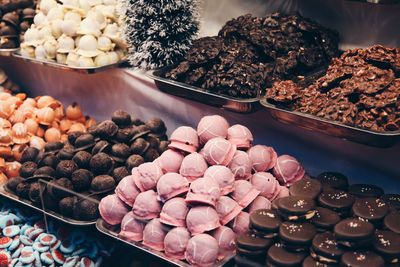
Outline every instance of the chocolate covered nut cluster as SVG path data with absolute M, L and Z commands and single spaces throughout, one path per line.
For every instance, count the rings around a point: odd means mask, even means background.
M 296 80 L 305 74 L 315 69 L 328 64 L 331 58 L 338 55 L 338 37 L 337 33 L 299 15 L 286 15 L 275 13 L 262 18 L 245 15 L 229 21 L 224 25 L 217 36 L 201 38 L 195 41 L 182 62 L 176 67 L 166 73 L 165 77 L 196 86 L 215 92 L 236 97 L 247 98 L 257 97 L 265 87 L 270 87 L 274 81 L 278 81 L 292 79 Z

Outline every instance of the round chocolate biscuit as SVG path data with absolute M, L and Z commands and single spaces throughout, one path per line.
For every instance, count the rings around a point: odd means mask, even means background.
M 378 198 L 384 194 L 384 193 L 383 189 L 377 186 L 368 184 L 352 184 L 349 188 L 349 193 L 357 197 L 362 198 Z
M 348 218 L 343 220 L 336 224 L 334 228 L 334 232 L 337 238 L 341 240 L 351 241 L 356 240 L 361 240 L 365 239 L 369 237 L 373 234 L 374 230 L 374 226 L 371 223 L 354 218 Z
M 237 237 L 236 242 L 238 247 L 252 251 L 263 250 L 265 251 L 272 243 L 272 239 L 261 238 L 259 237 L 255 234 L 251 232 L 246 232 L 241 234 Z
M 282 223 L 279 216 L 277 212 L 273 210 L 263 209 L 259 209 L 261 210 L 257 210 L 250 213 L 250 228 L 253 229 L 259 233 L 259 234 L 266 235 L 273 233 L 277 233 L 279 229 L 280 224 Z
M 343 266 L 362 267 L 383 267 L 384 265 L 384 261 L 382 257 L 375 253 L 371 251 L 364 251 L 358 250 L 360 251 L 350 251 L 343 254 L 341 259 L 341 263 Z
M 304 267 L 336 267 L 339 265 L 335 264 L 331 264 L 323 263 L 314 259 L 310 256 L 309 256 L 305 258 L 302 265 Z
M 312 241 L 312 247 L 311 256 L 319 261 L 329 263 L 338 263 L 341 257 L 345 251 L 337 242 L 335 237 L 333 233 L 328 231 L 329 232 L 322 233 L 315 235 Z
M 293 252 L 289 251 L 282 246 L 281 244 L 277 243 L 276 244 L 270 247 L 267 253 L 267 257 L 270 262 L 279 266 L 301 266 L 301 264 L 306 255 L 305 253 L 301 252 Z
M 400 234 L 400 212 L 398 211 L 391 211 L 384 219 L 384 226 L 388 229 L 396 233 Z
M 237 247 L 236 250 L 237 255 L 242 256 L 248 258 L 253 258 L 253 257 L 257 258 L 261 257 L 265 257 L 265 250 L 250 250 L 239 247 Z
M 311 219 L 315 214 L 315 201 L 311 199 L 307 198 L 291 196 L 281 198 L 278 204 L 278 213 L 283 217 L 288 220 L 292 221 L 305 220 Z
M 340 217 L 339 214 L 327 208 L 321 207 L 317 207 L 315 216 L 311 219 L 311 223 L 315 225 L 316 227 L 321 229 L 324 231 L 327 229 L 333 229 L 334 225 L 338 223 L 340 221 Z
M 309 223 L 289 222 L 283 222 L 279 228 L 279 235 L 281 239 L 286 243 L 292 246 L 297 247 L 302 247 L 311 243 L 312 240 L 316 233 L 316 229 L 313 225 Z
M 326 207 L 335 211 L 342 212 L 347 210 L 350 209 L 353 204 L 355 200 L 354 196 L 353 196 L 346 192 L 342 190 L 333 189 L 329 189 L 321 193 L 318 198 L 318 201 L 321 206 Z
M 386 202 L 389 206 L 389 207 L 393 209 L 400 210 L 400 194 L 384 194 L 379 198 Z
M 344 175 L 340 173 L 336 172 L 324 172 L 320 174 L 319 174 L 316 179 L 320 181 L 323 187 L 328 187 L 336 189 L 348 190 L 347 189 L 349 185 L 348 182 L 348 178 Z
M 375 249 L 379 254 L 383 256 L 386 262 L 393 263 L 397 263 L 399 262 L 400 254 L 400 235 L 391 231 L 383 230 L 378 230 L 374 232 L 373 245 Z
M 382 200 L 378 198 L 362 198 L 356 200 L 352 207 L 352 211 L 355 217 L 358 217 L 371 222 L 372 223 L 376 223 L 380 221 L 384 218 L 388 211 L 388 205 Z
M 290 195 L 293 196 L 304 198 L 310 198 L 314 199 L 318 196 L 321 191 L 321 182 L 315 179 L 308 178 L 304 178 L 298 181 L 297 181 L 292 185 L 291 186 L 289 190 Z

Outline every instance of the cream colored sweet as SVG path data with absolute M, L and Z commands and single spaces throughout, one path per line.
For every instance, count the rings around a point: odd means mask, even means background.
M 102 52 L 97 49 L 97 40 L 94 36 L 90 35 L 84 35 L 80 40 L 78 46 L 77 54 L 86 57 L 94 57 L 100 54 Z

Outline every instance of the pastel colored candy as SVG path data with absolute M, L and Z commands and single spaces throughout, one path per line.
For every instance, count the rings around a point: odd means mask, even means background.
M 226 138 L 228 134 L 228 131 L 229 125 L 226 119 L 221 116 L 217 115 L 213 115 L 209 116 L 204 116 L 200 121 L 198 124 L 197 129 L 197 133 L 199 137 L 201 145 L 206 143 L 211 139 L 217 137 Z
M 216 210 L 219 217 L 220 223 L 223 225 L 225 225 L 232 220 L 241 212 L 243 208 L 239 206 L 237 202 L 229 197 L 225 196 L 221 196 L 218 201 L 216 205 Z
M 50 245 L 50 250 L 52 251 L 56 250 L 60 247 L 61 243 L 60 239 L 59 241 L 58 239 L 54 244 Z
M 5 248 L 9 247 L 12 243 L 13 239 L 9 237 L 4 237 L 0 238 L 0 248 Z
M 158 181 L 163 174 L 162 169 L 156 164 L 152 162 L 148 162 L 142 164 L 138 167 L 132 169 L 132 174 L 134 181 L 136 185 L 140 190 L 142 192 L 152 189 L 155 189 L 156 186 Z
M 208 167 L 207 163 L 203 156 L 203 155 L 200 154 L 196 152 L 195 152 L 186 156 L 183 160 L 180 168 L 179 173 L 184 177 L 190 182 L 192 182 L 199 178 L 203 177 L 204 174 Z
M 186 228 L 182 227 L 176 227 L 167 233 L 164 240 L 164 247 L 166 256 L 169 257 L 182 260 L 186 258 L 184 254 L 186 250 L 187 244 L 191 236 L 189 231 Z
M 210 140 L 205 144 L 204 149 L 204 157 L 209 164 L 212 165 L 220 165 L 227 166 L 232 159 L 236 151 L 236 146 L 225 139 L 224 139 L 220 137 L 217 137 Z
M 200 234 L 192 237 L 188 242 L 187 248 L 185 253 L 185 257 L 188 262 L 193 265 L 200 266 L 210 266 L 214 264 L 218 257 L 219 248 L 218 243 L 213 237 L 207 234 Z
M 212 230 L 220 226 L 219 218 L 217 213 L 215 209 L 209 206 L 196 206 L 191 208 L 188 213 L 186 219 L 186 224 L 188 229 L 191 233 L 193 235 L 199 234 L 208 231 Z
M 20 236 L 18 235 L 14 237 L 13 240 L 11 244 L 8 248 L 9 251 L 13 251 L 15 249 L 19 246 L 21 242 L 20 240 Z
M 226 226 L 220 226 L 220 227 L 213 231 L 212 236 L 217 240 L 219 247 L 218 259 L 222 259 L 228 254 L 233 253 L 236 247 L 236 241 L 235 243 L 236 238 L 236 234 L 234 233 L 232 229 Z
M 219 165 L 213 165 L 215 166 L 211 166 L 205 171 L 204 175 L 205 179 L 207 177 L 213 178 L 219 185 L 221 193 L 221 195 L 226 195 L 232 192 L 234 188 L 235 177 L 231 170 L 228 167 Z
M 32 247 L 33 247 L 34 250 L 43 253 L 41 252 L 45 252 L 49 250 L 49 246 L 46 246 L 42 244 L 39 242 L 35 242 Z
M 20 227 L 17 225 L 10 225 L 12 226 L 7 226 L 7 227 L 3 229 L 3 235 L 5 236 L 12 237 L 17 235 L 20 234 Z
M 19 261 L 22 263 L 27 264 L 32 263 L 35 259 L 34 253 L 33 252 L 33 248 L 31 246 L 27 246 L 23 248 L 22 249 L 21 254 L 19 258 Z
M 255 188 L 251 183 L 245 180 L 236 180 L 234 186 L 234 190 L 232 194 L 233 199 L 242 207 L 244 208 L 248 206 L 260 193 L 260 191 Z
M 270 209 L 271 207 L 271 201 L 270 201 L 266 198 L 262 196 L 257 196 L 249 206 L 248 208 L 248 212 L 250 213 L 256 210 L 261 209 Z
M 273 168 L 275 166 L 277 158 L 277 155 L 273 148 L 262 145 L 258 145 L 251 147 L 247 152 L 252 163 L 252 167 L 256 172 L 260 172 L 269 170 Z
M 104 220 L 108 223 L 112 225 L 116 225 L 120 223 L 125 214 L 129 212 L 129 210 L 122 200 L 120 200 L 116 194 L 112 194 L 114 195 L 109 195 L 103 198 L 100 202 L 99 206 L 99 210 L 100 214 Z
M 175 197 L 165 202 L 162 208 L 160 215 L 160 221 L 165 224 L 173 226 L 179 226 L 183 227 L 186 226 L 186 221 L 185 223 L 186 216 L 189 210 L 189 209 L 184 199 L 179 197 Z
M 124 217 L 121 223 L 121 230 L 119 234 L 120 235 L 135 241 L 141 241 L 143 238 L 143 230 L 145 225 L 142 221 L 137 220 L 132 212 L 128 212 Z
M 32 240 L 35 240 L 40 234 L 44 233 L 44 230 L 39 228 L 40 229 L 36 229 L 30 232 L 31 233 L 27 236 Z
M 278 194 L 280 190 L 280 185 L 278 181 L 272 174 L 265 172 L 256 172 L 252 177 L 250 181 L 254 187 L 255 188 L 260 191 L 260 196 L 262 196 L 266 198 L 271 201 L 275 199 Z
M 57 238 L 53 235 L 49 234 L 45 234 L 47 235 L 43 235 L 40 239 L 39 242 L 46 246 L 50 246 L 56 242 L 57 240 Z
M 18 258 L 20 256 L 23 246 L 21 243 L 20 246 L 16 249 L 14 251 L 11 256 L 13 258 Z
M 168 227 L 162 224 L 158 218 L 155 218 L 150 221 L 145 227 L 143 233 L 143 244 L 156 250 L 160 251 L 164 250 L 164 239 L 169 229 Z
M 64 255 L 58 250 L 55 250 L 51 252 L 51 254 L 55 262 L 59 264 L 63 264 L 64 263 L 66 259 Z
M 239 151 L 236 151 L 231 161 L 228 166 L 231 170 L 235 177 L 235 179 L 242 179 L 246 180 L 250 178 L 252 174 L 252 162 L 250 158 L 246 152 L 238 150 Z
M 10 264 L 11 258 L 11 257 L 9 253 L 5 251 L 1 251 L 0 254 L 0 266 L 8 266 L 9 262 Z
M 233 222 L 232 227 L 233 231 L 238 235 L 246 232 L 249 231 L 250 216 L 249 213 L 245 212 L 240 212 Z
M 157 191 L 160 199 L 163 203 L 169 199 L 182 194 L 186 193 L 189 189 L 189 184 L 187 180 L 179 174 L 175 173 L 167 173 L 160 178 L 157 184 Z
M 194 181 L 190 186 L 189 191 L 184 201 L 191 204 L 195 203 L 206 204 L 211 206 L 215 208 L 216 202 L 220 196 L 220 188 L 218 183 L 214 179 L 206 177 L 208 178 L 200 178 Z
M 65 261 L 63 266 L 68 267 L 74 267 L 77 263 L 79 259 L 79 256 L 70 256 L 72 257 L 67 257 Z
M 154 162 L 155 163 L 161 168 L 164 174 L 172 172 L 173 173 L 178 173 L 182 163 L 184 157 L 180 152 L 170 149 L 162 153 Z
M 51 253 L 49 252 L 45 252 L 40 254 L 40 258 L 43 262 L 47 264 L 51 264 L 54 263 L 54 260 Z
M 228 133 L 227 138 L 231 143 L 236 145 L 238 149 L 242 149 L 240 148 L 246 149 L 250 148 L 251 145 L 253 141 L 253 137 L 252 134 L 248 128 L 244 126 L 239 124 L 236 124 L 228 128 Z
M 137 197 L 134 203 L 132 210 L 135 217 L 139 219 L 147 220 L 152 219 L 158 217 L 159 214 L 161 210 L 161 205 L 157 198 L 157 193 L 152 190 L 149 190 L 145 192 L 141 192 Z M 121 222 L 122 220 L 124 218 L 121 218 Z
M 183 151 L 189 153 L 196 152 L 199 146 L 199 142 L 198 137 L 196 130 L 190 127 L 186 126 L 181 126 L 174 130 L 175 131 L 171 134 L 169 148 L 171 148 Z
M 305 171 L 301 164 L 293 157 L 288 155 L 282 155 L 277 158 L 276 166 L 273 169 L 274 176 L 280 181 L 282 185 L 289 186 L 293 184 L 294 182 L 304 177 Z

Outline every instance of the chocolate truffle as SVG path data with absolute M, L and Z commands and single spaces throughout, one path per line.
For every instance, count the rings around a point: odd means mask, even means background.
M 160 141 L 158 137 L 153 134 L 149 133 L 151 134 L 148 134 L 145 138 L 149 143 L 151 148 L 155 148 L 157 149 L 159 147 L 160 143 Z
M 93 174 L 89 171 L 85 169 L 78 169 L 72 174 L 71 179 L 74 190 L 78 191 L 79 192 L 84 191 L 89 189 L 92 181 L 93 179 Z
M 108 120 L 101 122 L 97 127 L 97 134 L 102 138 L 109 139 L 113 137 L 118 131 L 118 127 L 114 122 L 110 120 Z
M 127 159 L 125 164 L 129 172 L 135 167 L 137 167 L 143 163 L 145 162 L 143 157 L 139 155 L 133 154 Z
M 76 139 L 82 135 L 84 134 L 84 132 L 78 131 L 74 131 L 68 134 L 68 141 L 71 145 L 75 146 Z
M 53 154 L 49 153 L 44 155 L 43 156 L 39 162 L 38 166 L 41 167 L 46 166 L 53 167 L 51 168 L 55 169 L 60 161 L 58 157 Z
M 72 217 L 73 215 L 74 208 L 77 201 L 77 197 L 75 196 L 71 197 L 68 197 L 61 199 L 59 203 L 58 202 L 59 208 L 59 210 L 61 214 L 68 217 Z
M 94 178 L 91 183 L 91 188 L 95 191 L 101 191 L 110 190 L 114 188 L 115 186 L 115 182 L 114 178 L 108 175 L 99 175 Z
M 94 137 L 92 134 L 81 134 L 75 141 L 75 147 L 81 150 L 87 149 L 95 144 Z
M 164 123 L 162 119 L 155 117 L 157 118 L 152 118 L 150 119 L 145 123 L 148 128 L 154 133 L 158 134 L 162 134 L 166 132 L 166 128 Z
M 169 141 L 161 141 L 158 149 L 159 153 L 161 154 L 167 150 L 168 149 Z
M 57 165 L 56 170 L 58 177 L 65 177 L 69 178 L 75 170 L 79 169 L 78 168 L 75 162 L 71 160 L 63 160 Z
M 51 141 L 53 142 L 48 142 L 45 144 L 44 151 L 47 152 L 57 152 L 63 148 L 64 146 L 62 142 L 58 141 Z
M 122 128 L 127 126 L 131 125 L 132 121 L 131 122 L 131 117 L 129 113 L 123 110 L 118 110 L 114 112 L 112 116 L 112 121 L 117 125 Z
M 94 174 L 107 174 L 111 172 L 113 168 L 114 163 L 112 158 L 108 155 L 104 153 L 98 153 L 91 158 L 90 163 L 90 168 Z
M 28 162 L 24 162 L 20 168 L 19 173 L 20 176 L 26 178 L 28 178 L 32 176 L 33 174 L 37 169 L 37 165 L 36 163 L 31 161 L 26 161 Z
M 26 182 L 21 182 L 16 186 L 16 190 L 15 190 L 17 195 L 22 198 L 28 199 L 29 195 L 30 185 L 30 183 Z
M 140 125 L 135 128 L 133 129 L 135 129 L 135 133 L 131 140 L 135 140 L 135 139 L 147 134 L 150 132 L 149 128 L 145 125 Z
M 157 150 L 153 148 L 151 148 L 147 150 L 144 156 L 145 161 L 150 162 L 154 161 L 155 159 L 159 157 L 159 154 Z
M 142 155 L 150 146 L 149 142 L 142 138 L 137 138 L 131 145 L 130 149 L 132 154 L 137 154 Z
M 32 182 L 29 191 L 29 198 L 32 202 L 36 203 L 40 203 L 41 199 L 40 193 L 41 191 L 40 186 L 41 186 L 39 182 L 34 182 L 33 184 Z M 42 190 L 44 189 L 43 187 Z
M 56 177 L 56 172 L 52 167 L 48 166 L 44 166 L 40 168 L 39 168 L 34 172 L 34 176 L 43 176 L 52 177 Z
M 106 141 L 102 140 L 98 142 L 97 142 L 93 148 L 92 151 L 92 155 L 94 155 L 102 152 L 104 153 L 108 153 L 110 151 L 111 145 Z
M 8 179 L 7 181 L 7 185 L 8 189 L 14 192 L 16 191 L 17 186 L 25 180 L 25 179 L 19 176 L 16 176 L 16 177 Z
M 22 154 L 21 159 L 21 163 L 23 163 L 29 161 L 36 161 L 36 158 L 39 153 L 39 150 L 37 148 L 33 147 L 28 147 Z
M 111 149 L 111 153 L 113 157 L 113 159 L 117 161 L 122 163 L 125 162 L 126 158 L 127 158 L 131 155 L 129 146 L 123 143 L 116 143 L 118 144 L 114 144 Z
M 89 153 L 85 151 L 79 151 L 73 156 L 72 160 L 76 163 L 79 168 L 85 168 L 89 167 L 89 163 L 91 159 L 92 155 Z
M 61 179 L 50 181 L 47 185 L 47 189 L 49 193 L 50 194 L 51 194 L 53 198 L 57 199 L 61 199 L 66 197 L 70 195 L 70 193 L 63 189 L 72 190 L 73 190 L 73 186 L 70 180 L 66 178 L 59 178 Z
M 133 131 L 134 129 L 130 127 L 130 128 L 119 129 L 115 137 L 115 139 L 119 142 L 125 143 L 129 143 L 133 135 Z
M 74 216 L 75 219 L 88 221 L 96 219 L 99 215 L 98 210 L 98 205 L 95 200 L 87 199 L 83 199 L 85 200 L 78 200 L 75 205 L 73 212 Z
M 115 168 L 112 173 L 112 177 L 113 177 L 117 185 L 125 176 L 131 175 L 125 166 L 120 166 L 122 167 Z
M 145 123 L 140 119 L 134 116 L 131 116 L 131 120 L 132 124 L 137 126 L 142 125 Z
M 60 150 L 57 155 L 57 157 L 61 160 L 71 160 L 74 155 L 75 150 L 74 149 L 72 146 L 66 146 Z

